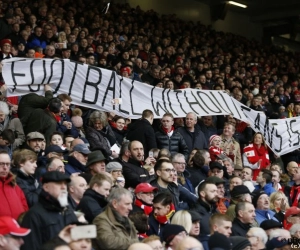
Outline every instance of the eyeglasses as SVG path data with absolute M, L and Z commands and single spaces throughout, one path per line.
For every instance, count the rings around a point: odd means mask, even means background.
M 177 171 L 174 169 L 162 169 L 162 171 L 164 171 L 168 173 L 172 172 L 173 173 Z
M 184 162 L 174 162 L 174 163 L 179 165 L 186 166 L 186 163 Z
M 0 162 L 0 167 L 5 167 L 3 166 L 10 167 L 11 165 L 11 163 L 9 162 Z

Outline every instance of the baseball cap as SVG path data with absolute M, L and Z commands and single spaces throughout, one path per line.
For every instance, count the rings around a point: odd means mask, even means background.
M 52 152 L 59 153 L 64 153 L 68 150 L 63 150 L 62 148 L 57 145 L 50 145 L 52 146 L 48 146 L 45 150 L 45 155 L 47 155 Z
M 27 134 L 27 140 L 31 140 L 36 139 L 45 140 L 45 139 L 44 135 L 38 132 L 31 132 Z
M 78 144 L 74 146 L 73 151 L 75 151 L 79 152 L 83 154 L 87 154 L 86 155 L 91 153 L 91 152 L 88 147 L 84 144 Z
M 20 227 L 16 220 L 11 217 L 7 216 L 0 216 L 0 234 L 3 235 L 10 234 L 14 236 L 24 236 L 28 235 L 31 231 L 31 229 L 25 228 Z
M 141 183 L 137 185 L 135 191 L 135 193 L 146 192 L 146 193 L 149 192 L 157 191 L 159 189 L 155 187 L 154 187 L 148 183 Z

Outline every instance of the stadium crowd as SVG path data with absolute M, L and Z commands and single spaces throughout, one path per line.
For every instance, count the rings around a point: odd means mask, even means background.
M 253 131 L 250 125 L 231 116 L 197 116 L 193 111 L 180 119 L 166 112 L 160 120 L 155 119 L 150 107 L 144 110 L 140 119 L 133 120 L 95 109 L 72 105 L 72 96 L 63 93 L 55 96 L 50 84 L 43 85 L 44 96 L 30 93 L 21 96 L 6 96 L 7 87 L 1 75 L 0 113 L 0 249 L 45 250 L 79 249 L 112 250 L 248 250 L 273 249 L 280 250 L 297 249 L 300 238 L 300 153 L 299 149 L 279 157 L 269 149 L 262 134 Z M 267 45 L 229 33 L 218 32 L 205 25 L 181 20 L 174 15 L 158 15 L 154 10 L 144 11 L 139 7 L 132 8 L 127 4 L 105 4 L 101 1 L 86 0 L 60 1 L 0 0 L 0 61 L 14 57 L 66 59 L 115 71 L 122 76 L 154 86 L 171 90 L 189 88 L 208 90 L 222 90 L 251 109 L 264 112 L 270 119 L 283 119 L 300 116 L 299 54 L 287 52 L 278 47 Z

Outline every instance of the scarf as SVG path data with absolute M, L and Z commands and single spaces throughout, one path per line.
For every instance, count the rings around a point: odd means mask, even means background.
M 290 199 L 292 203 L 292 206 L 298 207 L 298 203 L 300 196 L 300 184 L 299 186 L 297 185 L 293 185 L 290 192 Z
M 168 214 L 167 215 L 159 216 L 155 216 L 154 214 L 155 219 L 160 223 L 158 224 L 167 224 L 170 219 L 175 212 L 175 207 L 173 203 L 171 203 L 170 206 L 170 210 Z
M 61 116 L 59 115 L 57 115 L 49 110 L 49 108 L 46 109 L 54 116 L 54 117 L 57 123 L 60 123 L 61 121 Z
M 146 205 L 142 203 L 139 199 L 136 199 L 134 205 L 135 205 L 140 208 L 143 209 L 145 214 L 148 215 L 153 211 L 153 207 L 151 206 Z
M 138 238 L 143 239 L 150 237 L 145 233 L 141 233 L 143 234 L 138 233 Z
M 169 137 L 172 136 L 172 135 L 174 131 L 174 126 L 172 126 L 170 132 L 168 132 L 168 129 L 167 129 L 162 126 L 161 129 L 162 127 L 162 129 Z

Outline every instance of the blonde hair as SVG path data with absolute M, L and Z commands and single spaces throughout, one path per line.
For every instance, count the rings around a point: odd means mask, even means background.
M 171 225 L 172 224 L 180 225 L 184 227 L 186 231 L 187 232 L 189 233 L 192 227 L 192 219 L 191 215 L 188 211 L 184 210 L 179 210 L 181 211 L 176 212 L 173 217 L 171 221 Z
M 270 196 L 270 208 L 271 210 L 275 210 L 276 209 L 274 205 L 275 200 L 281 197 L 284 199 L 285 199 L 286 205 L 286 209 L 290 208 L 287 198 L 284 194 L 283 192 L 279 191 L 275 192 L 273 192 Z

